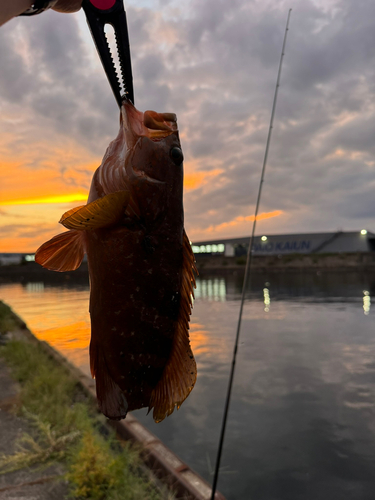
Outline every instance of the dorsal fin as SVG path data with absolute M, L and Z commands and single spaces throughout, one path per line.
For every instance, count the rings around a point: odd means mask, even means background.
M 156 422 L 160 422 L 174 411 L 175 406 L 179 407 L 187 397 L 193 388 L 197 377 L 196 363 L 190 346 L 189 337 L 189 319 L 192 307 L 192 298 L 194 297 L 193 288 L 195 288 L 195 280 L 194 273 L 198 274 L 195 264 L 195 260 L 188 237 L 184 230 L 183 241 L 183 264 L 181 290 L 180 309 L 170 357 L 166 365 L 161 378 L 151 394 L 149 411 L 154 407 L 153 417 Z
M 117 223 L 123 217 L 129 201 L 130 195 L 129 191 L 119 191 L 114 193 L 108 194 L 84 206 L 71 209 L 63 215 L 59 222 L 67 228 L 80 231 L 97 229 L 110 226 Z
M 77 269 L 80 265 L 83 259 L 85 251 L 83 236 L 82 232 L 74 231 L 67 231 L 56 236 L 39 247 L 35 255 L 35 261 L 47 269 L 61 272 L 66 271 L 71 271 Z

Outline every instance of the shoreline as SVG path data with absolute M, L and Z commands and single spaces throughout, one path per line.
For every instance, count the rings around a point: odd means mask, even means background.
M 173 452 L 163 444 L 161 440 L 139 422 L 130 412 L 124 420 L 116 421 L 106 420 L 106 424 L 114 429 L 118 438 L 135 444 L 140 447 L 140 456 L 148 471 L 153 477 L 155 482 L 159 482 L 170 491 L 175 499 L 194 500 L 211 500 L 211 486 L 185 463 Z M 23 321 L 15 312 L 11 310 L 9 331 L 14 337 L 41 347 L 45 354 L 58 366 L 62 368 L 69 376 L 73 378 L 89 399 L 97 407 L 95 381 L 86 375 L 46 342 L 38 340 Z M 215 500 L 225 500 L 224 496 L 216 491 Z M 2 335 L 7 332 L 0 332 L 0 341 Z M 1 300 L 0 304 L 4 304 Z
M 328 271 L 333 272 L 351 271 L 356 272 L 375 272 L 375 253 L 359 253 L 311 254 L 295 254 L 264 256 L 253 256 L 252 261 L 252 272 L 261 274 L 268 273 L 284 273 Z M 246 264 L 246 256 L 236 257 L 215 256 L 200 254 L 196 256 L 196 265 L 200 275 L 213 274 L 237 274 L 244 272 Z
M 321 272 L 375 272 L 375 253 L 359 253 L 311 254 L 296 254 L 265 256 L 253 256 L 252 263 L 252 272 L 257 274 L 274 273 L 293 273 L 304 272 L 308 273 Z M 33 262 L 21 264 L 0 266 L 0 283 L 13 282 L 44 281 L 48 283 L 67 283 L 71 282 L 89 286 L 88 265 L 84 261 L 76 271 L 58 272 L 50 271 Z M 199 254 L 195 256 L 199 276 L 222 274 L 240 274 L 245 272 L 246 256 L 234 257 L 216 256 Z

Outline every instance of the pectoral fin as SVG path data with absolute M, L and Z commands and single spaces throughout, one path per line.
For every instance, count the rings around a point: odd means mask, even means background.
M 56 236 L 39 247 L 35 255 L 35 261 L 47 269 L 61 272 L 74 270 L 79 267 L 83 259 L 85 251 L 83 237 L 83 233 L 76 231 L 67 231 Z
M 195 288 L 195 280 L 194 273 L 198 274 L 195 264 L 195 260 L 188 237 L 184 230 L 183 253 L 183 271 L 181 287 L 181 294 L 180 309 L 173 341 L 172 350 L 168 361 L 161 378 L 152 393 L 150 400 L 149 411 L 154 407 L 153 417 L 156 422 L 160 422 L 174 411 L 175 406 L 179 407 L 188 396 L 195 385 L 197 374 L 196 363 L 190 346 L 189 337 L 189 320 L 192 308 L 193 288 Z
M 67 228 L 80 231 L 85 230 L 92 230 L 107 227 L 117 223 L 123 216 L 129 201 L 130 195 L 128 191 L 119 191 L 107 195 L 92 202 L 84 206 L 75 208 L 70 210 L 63 215 L 59 222 Z

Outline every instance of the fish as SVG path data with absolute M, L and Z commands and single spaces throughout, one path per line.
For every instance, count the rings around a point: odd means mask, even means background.
M 126 418 L 127 412 L 146 407 L 153 412 L 154 421 L 160 422 L 183 403 L 194 387 L 197 376 L 197 368 L 190 344 L 189 325 L 194 296 L 196 269 L 194 255 L 184 228 L 183 189 L 183 157 L 175 113 L 139 112 L 130 101 L 125 100 L 121 108 L 119 133 L 109 146 L 100 165 L 93 175 L 87 204 L 67 211 L 59 221 L 68 231 L 59 234 L 40 246 L 35 255 L 36 262 L 48 269 L 61 272 L 74 270 L 79 267 L 86 252 L 90 282 L 90 297 L 91 337 L 89 350 L 91 374 L 95 378 L 98 406 L 102 413 L 112 420 Z

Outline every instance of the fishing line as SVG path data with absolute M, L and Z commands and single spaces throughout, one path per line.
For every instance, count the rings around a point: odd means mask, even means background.
M 287 35 L 289 28 L 289 22 L 292 9 L 289 9 L 285 31 L 282 48 L 276 83 L 273 103 L 268 134 L 265 151 L 255 211 L 254 216 L 254 220 L 247 254 L 246 265 L 243 283 L 239 315 L 236 333 L 230 374 L 224 411 L 222 424 L 219 442 L 212 489 L 211 500 L 214 500 L 218 480 L 221 457 L 225 434 L 227 419 L 233 382 L 240 331 L 242 319 L 242 315 L 246 291 L 248 283 L 250 284 L 253 245 L 256 226 L 256 222 L 260 203 L 261 195 L 269 149 L 272 132 L 278 92 L 280 84 L 280 79 L 282 66 L 285 50 Z

